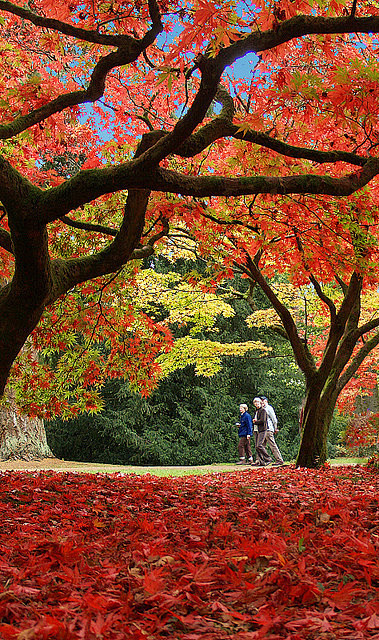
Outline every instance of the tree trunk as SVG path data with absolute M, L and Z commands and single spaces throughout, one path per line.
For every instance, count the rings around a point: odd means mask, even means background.
M 296 467 L 316 468 L 324 464 L 327 459 L 327 438 L 337 398 L 337 393 L 334 389 L 334 394 L 329 388 L 328 393 L 319 394 L 321 393 L 312 388 L 307 390 L 303 415 L 302 425 L 302 436 L 301 443 L 296 463 Z
M 27 460 L 34 460 L 49 457 L 54 457 L 47 443 L 46 435 L 44 425 L 42 420 L 37 418 L 31 418 L 19 412 L 11 392 L 7 392 L 6 396 L 6 400 L 0 408 L 0 460 L 18 459 Z

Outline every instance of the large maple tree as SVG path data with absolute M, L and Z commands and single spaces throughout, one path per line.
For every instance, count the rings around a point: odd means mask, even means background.
M 91 311 L 85 297 L 95 295 L 94 280 L 98 291 L 97 312 L 117 281 L 116 297 L 133 285 L 134 269 L 126 264 L 151 254 L 176 220 L 211 253 L 220 246 L 224 271 L 228 266 L 221 248 L 227 236 L 230 248 L 230 265 L 236 260 L 264 290 L 278 311 L 308 384 L 301 465 L 321 463 L 324 454 L 313 447 L 336 399 L 328 386 L 336 366 L 347 375 L 350 347 L 368 335 L 359 357 L 363 360 L 378 342 L 376 315 L 358 328 L 362 287 L 375 287 L 377 175 L 379 171 L 377 113 L 379 72 L 375 34 L 379 31 L 379 9 L 372 2 L 258 2 L 252 6 L 233 2 L 102 2 L 35 0 L 24 6 L 0 0 L 1 126 L 0 199 L 3 210 L 0 233 L 3 279 L 0 301 L 0 389 L 3 393 L 12 364 L 43 317 L 45 332 L 34 332 L 38 349 L 54 334 L 57 307 L 76 319 L 72 330 L 86 331 Z M 147 388 L 157 354 L 167 338 L 167 332 L 112 300 L 110 315 L 99 313 L 89 332 L 107 335 L 111 376 L 135 368 L 136 353 L 142 357 Z M 309 280 L 330 313 L 331 328 L 320 367 L 316 369 L 285 308 L 279 307 L 264 283 L 269 275 L 283 268 L 283 257 L 295 282 Z M 321 285 L 337 280 L 343 299 L 337 304 Z M 87 367 L 88 383 L 96 379 L 96 369 L 81 348 L 80 367 Z

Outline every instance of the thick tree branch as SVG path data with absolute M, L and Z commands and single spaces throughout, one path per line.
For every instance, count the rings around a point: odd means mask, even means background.
M 290 193 L 323 194 L 341 197 L 350 195 L 365 185 L 379 173 L 379 158 L 371 158 L 362 170 L 337 178 L 314 174 L 310 174 L 280 177 L 260 176 L 233 178 L 222 176 L 201 176 L 193 177 L 179 174 L 170 170 L 159 169 L 152 175 L 152 179 L 149 183 L 149 188 L 185 195 L 192 195 L 197 197 L 249 195 L 264 193 L 285 195 Z
M 133 253 L 138 246 L 143 231 L 146 209 L 150 193 L 146 190 L 130 190 L 126 201 L 123 222 L 114 240 L 104 249 L 91 256 L 87 256 L 68 260 L 56 260 L 52 262 L 53 283 L 47 304 L 49 304 L 71 288 L 82 282 L 116 271 L 130 260 Z
M 370 158 L 364 167 L 356 172 L 345 175 L 339 178 L 314 174 L 308 174 L 282 177 L 258 176 L 235 178 L 220 176 L 199 176 L 193 177 L 162 169 L 158 169 L 153 173 L 149 182 L 149 188 L 185 195 L 192 195 L 198 197 L 248 195 L 263 193 L 284 195 L 292 193 L 317 194 L 331 195 L 339 197 L 350 195 L 370 182 L 379 172 L 379 158 Z
M 202 64 L 198 66 L 202 73 L 200 85 L 192 104 L 185 115 L 179 119 L 173 130 L 164 137 L 157 141 L 155 145 L 148 149 L 141 157 L 146 166 L 153 167 L 157 165 L 162 159 L 175 152 L 188 138 L 205 117 L 210 106 L 217 95 L 219 83 L 223 69 L 215 64 L 213 60 L 208 60 L 204 58 Z
M 337 315 L 336 321 L 345 326 L 354 313 L 356 317 L 355 327 L 356 326 L 359 318 L 360 302 L 360 298 L 363 280 L 362 276 L 355 272 L 353 272 L 349 283 L 348 288 Z
M 130 188 L 145 189 L 198 197 L 249 195 L 260 193 L 279 194 L 299 193 L 332 195 L 337 197 L 348 196 L 367 184 L 379 171 L 379 158 L 371 158 L 360 171 L 337 178 L 313 174 L 280 177 L 260 176 L 233 178 L 221 176 L 198 176 L 194 177 L 164 169 L 149 169 L 145 164 L 147 151 L 137 158 L 127 163 L 110 168 L 82 171 L 66 182 L 43 193 L 43 210 L 40 215 L 40 222 L 50 222 L 67 214 L 72 210 L 107 193 Z M 1 196 L 1 174 L 0 177 L 0 198 Z
M 363 166 L 368 161 L 367 157 L 360 156 L 356 154 L 338 150 L 324 151 L 291 145 L 276 139 L 263 132 L 255 131 L 248 131 L 244 133 L 238 132 L 238 127 L 234 125 L 229 127 L 230 135 L 237 139 L 244 140 L 270 149 L 282 155 L 293 158 L 310 160 L 319 164 L 342 162 L 359 166 Z
M 220 115 L 212 120 L 190 136 L 175 150 L 175 155 L 182 157 L 192 157 L 200 153 L 214 142 L 224 137 L 231 137 L 270 149 L 283 156 L 312 161 L 321 164 L 342 162 L 357 166 L 364 166 L 370 158 L 352 153 L 336 150 L 326 151 L 291 145 L 274 138 L 263 132 L 255 131 L 238 132 L 239 127 L 231 122 L 229 117 L 225 117 L 225 112 L 221 111 Z M 156 141 L 167 135 L 168 131 L 160 130 L 151 131 L 151 135 Z
M 324 384 L 328 376 L 332 375 L 336 380 L 347 362 L 357 341 L 353 337 L 359 319 L 360 307 L 360 298 L 362 286 L 362 278 L 358 274 L 354 272 L 351 277 L 347 292 L 337 313 L 334 321 L 330 328 L 328 339 L 319 369 L 320 380 Z
M 257 31 L 221 50 L 215 59 L 224 67 L 229 65 L 249 52 L 257 53 L 272 49 L 286 42 L 306 35 L 356 33 L 377 33 L 379 29 L 379 16 L 370 16 L 358 18 L 354 16 L 338 17 L 324 17 L 308 15 L 298 15 L 276 25 L 273 29 L 262 32 Z
M 150 237 L 145 245 L 141 246 L 140 241 L 143 231 L 145 220 L 145 215 L 150 193 L 148 189 L 130 189 L 125 204 L 123 222 L 112 243 L 96 254 L 66 261 L 58 260 L 54 261 L 52 266 L 54 274 L 54 285 L 51 290 L 49 303 L 54 300 L 69 289 L 84 281 L 109 273 L 115 272 L 132 259 L 139 259 L 151 255 L 154 251 L 154 244 L 161 238 L 168 233 L 170 223 L 165 219 L 161 219 L 162 229 Z M 151 142 L 149 137 L 144 137 L 136 151 L 135 155 L 136 159 L 143 153 Z
M 15 136 L 30 127 L 45 120 L 50 116 L 63 110 L 68 107 L 98 100 L 104 93 L 106 77 L 110 70 L 118 66 L 128 64 L 137 59 L 141 51 L 141 47 L 134 44 L 133 46 L 126 48 L 122 48 L 105 56 L 99 60 L 94 69 L 87 89 L 64 94 L 25 115 L 17 117 L 11 122 L 4 125 L 0 125 L 0 139 L 6 139 Z
M 27 9 L 6 1 L 0 0 L 0 10 L 17 16 L 39 27 L 47 28 L 82 41 L 96 43 L 101 45 L 119 47 L 128 47 L 136 43 L 136 39 L 128 35 L 120 35 L 102 34 L 96 30 L 86 30 L 63 22 L 59 20 L 44 17 L 36 14 Z M 162 31 L 163 27 L 160 18 L 158 6 L 154 0 L 149 0 L 150 15 L 153 22 L 153 27 L 144 38 L 144 43 L 143 48 L 154 41 L 155 37 Z
M 359 333 L 357 329 L 360 315 L 361 305 L 361 288 L 358 283 L 355 296 L 351 301 L 350 307 L 347 306 L 348 314 L 343 335 L 335 355 L 334 362 L 329 375 L 328 380 L 329 384 L 331 383 L 334 388 L 337 383 L 338 379 L 350 359 L 359 338 Z M 349 293 L 348 289 L 347 296 Z
M 37 211 L 40 204 L 40 200 L 44 192 L 38 187 L 34 185 L 11 165 L 11 163 L 0 155 L 0 199 L 7 213 L 8 217 L 12 217 L 15 215 L 24 222 L 27 216 L 27 212 L 28 205 L 32 205 Z

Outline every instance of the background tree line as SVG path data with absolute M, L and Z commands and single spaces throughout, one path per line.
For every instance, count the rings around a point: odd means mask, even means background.
M 120 464 L 187 465 L 232 462 L 236 455 L 238 404 L 245 402 L 253 409 L 252 401 L 255 395 L 266 394 L 277 411 L 280 430 L 276 440 L 286 460 L 294 460 L 300 444 L 299 423 L 299 412 L 305 389 L 303 377 L 294 360 L 288 341 L 266 327 L 259 328 L 247 326 L 246 319 L 251 313 L 251 305 L 243 297 L 229 301 L 236 313 L 230 318 L 219 316 L 212 331 L 198 333 L 196 338 L 216 340 L 225 343 L 261 340 L 271 347 L 272 351 L 266 355 L 246 354 L 242 356 L 226 356 L 220 371 L 211 377 L 197 376 L 193 365 L 172 372 L 149 397 L 145 398 L 133 391 L 125 381 L 118 379 L 106 381 L 103 391 L 104 409 L 95 415 L 84 414 L 66 421 L 59 419 L 48 422 L 46 427 L 49 445 L 57 457 L 81 461 Z M 329 435 L 329 455 L 333 456 L 339 453 L 340 430 L 343 426 L 340 419 L 334 420 Z M 184 275 L 186 270 L 205 270 L 200 262 L 190 262 L 182 259 L 175 262 L 174 269 Z M 161 257 L 148 259 L 149 266 L 162 273 L 173 269 L 173 265 Z M 270 304 L 260 289 L 256 288 L 253 294 L 255 307 L 260 310 L 268 309 Z M 233 281 L 234 290 L 244 292 L 247 283 L 237 276 Z M 171 328 L 175 338 L 185 335 L 189 328 L 177 325 Z M 165 314 L 158 301 L 154 310 L 155 319 L 163 320 Z

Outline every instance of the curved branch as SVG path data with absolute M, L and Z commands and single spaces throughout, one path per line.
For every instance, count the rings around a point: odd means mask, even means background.
M 363 277 L 356 272 L 353 272 L 346 293 L 336 317 L 337 322 L 344 326 L 351 322 L 353 318 L 353 325 L 355 329 L 359 320 L 360 308 L 360 297 L 362 289 Z
M 221 50 L 215 58 L 223 67 L 228 66 L 249 52 L 257 53 L 269 50 L 289 41 L 306 35 L 356 33 L 377 33 L 379 29 L 379 16 L 369 16 L 357 18 L 353 16 L 340 17 L 336 18 L 307 15 L 298 15 L 275 25 L 273 29 L 262 32 L 257 31 Z
M 198 197 L 250 195 L 259 193 L 280 194 L 300 193 L 333 195 L 339 197 L 350 195 L 365 185 L 379 173 L 379 158 L 371 158 L 360 171 L 337 178 L 312 174 L 280 177 L 260 176 L 233 178 L 221 176 L 190 176 L 161 168 L 153 169 L 146 155 L 147 151 L 129 162 L 110 168 L 85 170 L 80 172 L 62 184 L 43 192 L 40 222 L 45 223 L 50 222 L 65 215 L 74 209 L 105 194 L 126 189 L 145 189 Z
M 176 153 L 177 149 L 186 141 L 196 128 L 204 119 L 211 104 L 217 95 L 219 83 L 223 69 L 217 67 L 212 61 L 201 66 L 202 76 L 199 89 L 190 107 L 185 115 L 179 119 L 172 131 L 158 141 L 143 154 L 143 160 L 149 167 L 159 165 L 159 162 L 171 154 Z
M 66 260 L 57 259 L 51 263 L 53 284 L 47 304 L 51 303 L 61 295 L 81 282 L 114 272 L 124 265 L 129 261 L 140 241 L 144 225 L 145 214 L 150 192 L 146 190 L 130 190 L 126 201 L 123 222 L 113 242 L 101 251 L 93 255 Z
M 101 233 L 115 237 L 117 235 L 118 231 L 115 229 L 101 225 L 89 223 L 82 222 L 73 220 L 67 216 L 63 216 L 59 219 L 66 225 L 75 228 L 88 231 L 92 231 Z
M 95 30 L 88 30 L 68 24 L 56 19 L 47 18 L 36 14 L 29 10 L 4 0 L 0 0 L 0 10 L 17 16 L 39 27 L 47 28 L 71 37 L 84 41 L 107 46 L 123 47 L 127 47 L 136 43 L 136 39 L 128 35 L 116 35 L 102 34 Z M 153 21 L 153 27 L 145 37 L 149 40 L 153 37 L 149 45 L 161 31 L 163 27 L 161 22 L 157 4 L 152 0 L 149 1 L 150 15 Z M 145 42 L 144 46 L 148 46 Z
M 134 45 L 127 48 L 121 48 L 101 58 L 95 66 L 87 89 L 68 93 L 59 96 L 55 99 L 25 115 L 17 117 L 10 123 L 0 126 L 0 139 L 6 139 L 14 136 L 34 125 L 41 122 L 50 116 L 63 110 L 68 107 L 98 100 L 104 93 L 106 77 L 110 70 L 118 66 L 130 63 L 137 59 L 140 53 L 140 46 Z
M 154 250 L 154 244 L 162 237 L 168 233 L 169 225 L 168 220 L 162 219 L 162 230 L 151 237 L 143 248 L 139 243 L 142 236 L 145 220 L 145 215 L 150 195 L 150 191 L 146 189 L 129 189 L 124 209 L 124 217 L 119 231 L 110 245 L 101 251 L 93 255 L 65 261 L 57 260 L 52 263 L 53 281 L 49 303 L 74 286 L 89 279 L 117 271 L 130 260 L 144 257 L 152 254 Z M 150 141 L 144 137 L 135 154 L 137 158 L 147 147 Z
M 238 132 L 238 127 L 233 124 L 233 132 L 228 133 L 235 138 L 247 141 L 270 149 L 282 155 L 289 157 L 313 161 L 319 164 L 341 162 L 359 166 L 364 166 L 369 158 L 352 153 L 338 150 L 326 151 L 320 151 L 320 150 L 294 146 L 273 138 L 264 132 L 254 131 L 248 131 L 244 133 Z
M 379 318 L 375 318 L 370 321 L 367 322 L 357 329 L 358 337 L 363 337 L 365 334 L 379 326 Z
M 379 172 L 379 158 L 370 158 L 361 170 L 343 176 L 339 178 L 314 174 L 307 174 L 281 177 L 263 176 L 256 176 L 236 178 L 221 176 L 198 176 L 194 177 L 159 168 L 151 174 L 150 179 L 145 177 L 144 185 L 153 190 L 158 190 L 185 195 L 191 195 L 196 197 L 249 195 L 265 193 L 274 195 L 279 194 L 284 195 L 292 193 L 321 194 L 341 197 L 350 195 L 370 182 Z M 72 180 L 80 177 L 79 173 Z
M 136 248 L 130 258 L 130 260 L 141 259 L 153 255 L 154 251 L 154 246 L 157 241 L 163 237 L 167 236 L 169 233 L 169 225 L 168 220 L 163 218 L 162 221 L 162 230 L 153 235 L 147 242 L 145 245 Z
M 298 365 L 306 377 L 308 381 L 315 376 L 317 370 L 312 357 L 306 346 L 300 337 L 297 331 L 296 325 L 289 310 L 280 301 L 261 272 L 255 260 L 245 251 L 246 261 L 246 266 L 238 264 L 237 266 L 242 270 L 254 281 L 258 284 L 271 303 L 281 319 L 294 353 Z
M 40 201 L 44 193 L 43 190 L 36 186 L 32 183 L 16 169 L 12 165 L 9 161 L 0 155 L 0 199 L 7 214 L 10 221 L 13 217 L 14 213 L 18 210 L 18 216 L 22 217 L 29 203 L 32 202 L 38 210 Z M 60 216 L 54 216 L 53 220 Z
M 309 277 L 309 278 L 314 287 L 315 290 L 318 296 L 328 307 L 330 312 L 331 320 L 331 325 L 335 321 L 336 315 L 336 308 L 334 303 L 324 292 L 320 284 L 312 274 Z
M 183 157 L 192 157 L 200 153 L 215 141 L 223 137 L 231 137 L 267 148 L 283 156 L 313 161 L 319 164 L 342 162 L 357 166 L 364 166 L 370 158 L 352 153 L 338 150 L 326 151 L 291 145 L 274 138 L 263 132 L 255 131 L 239 132 L 239 127 L 231 123 L 230 114 L 230 106 L 223 108 L 220 114 L 193 134 L 175 150 L 174 154 Z M 167 135 L 168 131 L 156 130 L 150 133 L 157 141 Z
M 128 260 L 140 259 L 147 256 L 154 254 L 154 244 L 160 239 L 169 234 L 169 225 L 167 220 L 163 219 L 162 222 L 162 230 L 150 237 L 146 244 L 136 248 Z M 72 220 L 66 215 L 59 219 L 68 226 L 87 231 L 91 231 L 101 233 L 116 237 L 119 232 L 115 229 L 101 225 L 81 222 Z M 0 247 L 1 245 L 1 228 L 0 230 Z
M 305 255 L 303 244 L 298 231 L 295 227 L 294 232 L 296 244 L 299 252 L 301 256 L 305 269 L 309 272 L 309 279 L 315 290 L 320 300 L 324 302 L 328 306 L 330 314 L 331 324 L 331 329 L 335 321 L 336 315 L 336 308 L 334 303 L 324 292 L 320 284 L 312 273 Z
M 337 380 L 343 369 L 347 363 L 352 353 L 358 338 L 356 333 L 360 312 L 360 298 L 362 287 L 362 277 L 353 271 L 346 294 L 330 328 L 327 344 L 325 348 L 321 364 L 319 368 L 319 375 L 324 381 L 328 377 Z
M 337 283 L 340 287 L 342 291 L 343 294 L 346 295 L 348 288 L 348 286 L 336 273 L 335 278 L 335 279 Z
M 249 224 L 237 219 L 233 219 L 226 221 L 227 220 L 222 220 L 212 215 L 207 213 L 199 208 L 198 207 L 198 212 L 201 216 L 214 222 L 219 225 L 226 226 L 241 226 L 245 228 L 249 229 L 254 232 L 257 232 L 257 225 L 253 226 Z
M 17 117 L 10 123 L 0 126 L 0 139 L 7 139 L 44 120 L 52 115 L 72 106 L 96 101 L 104 94 L 106 77 L 113 68 L 134 62 L 145 48 L 152 44 L 157 36 L 163 29 L 157 4 L 154 0 L 149 0 L 149 8 L 153 23 L 153 27 L 140 40 L 126 36 L 119 36 L 122 40 L 118 49 L 101 58 L 94 67 L 87 89 L 64 94 L 25 115 Z M 0 9 L 5 5 L 15 7 L 15 5 L 0 0 Z M 32 12 L 17 8 L 33 16 Z M 45 17 L 40 20 L 50 20 Z M 77 28 L 72 27 L 75 31 Z
M 369 353 L 379 344 L 379 331 L 371 338 L 365 342 L 365 343 L 354 358 L 350 364 L 339 378 L 337 386 L 337 393 L 339 394 L 345 386 L 355 374 L 358 370 L 360 366 Z

